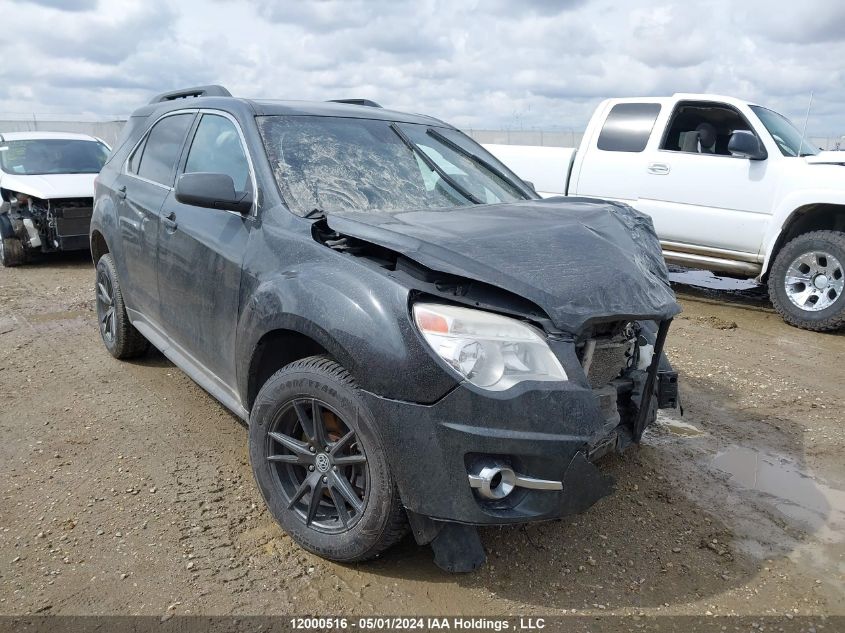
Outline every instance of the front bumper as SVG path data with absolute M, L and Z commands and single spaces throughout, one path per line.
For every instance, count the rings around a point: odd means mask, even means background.
M 404 504 L 409 511 L 437 520 L 480 525 L 551 519 L 583 511 L 614 490 L 612 479 L 600 473 L 593 461 L 610 450 L 620 451 L 632 442 L 634 421 L 640 410 L 634 403 L 637 386 L 646 384 L 646 371 L 636 371 L 598 391 L 574 381 L 560 383 L 551 388 L 542 383 L 520 386 L 502 394 L 480 391 L 463 383 L 435 404 L 425 405 L 390 400 L 367 394 L 368 404 L 380 424 L 382 439 Z M 468 472 L 476 461 L 493 458 L 508 463 L 516 472 L 529 477 L 563 482 L 562 490 L 535 490 L 519 488 L 501 501 L 483 500 L 470 486 Z M 656 390 L 648 407 L 651 414 L 645 425 L 654 421 L 659 398 Z

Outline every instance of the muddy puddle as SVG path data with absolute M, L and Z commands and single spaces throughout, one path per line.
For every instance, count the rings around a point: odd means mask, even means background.
M 718 453 L 711 461 L 711 466 L 730 476 L 730 481 L 754 496 L 754 500 L 772 508 L 785 518 L 788 524 L 811 538 L 800 538 L 789 557 L 797 561 L 802 560 L 817 571 L 835 569 L 841 574 L 845 574 L 845 491 L 828 485 L 790 459 L 738 446 L 732 446 Z M 738 544 L 759 559 L 765 556 L 765 551 L 750 533 L 748 538 Z
M 815 536 L 827 542 L 845 542 L 845 492 L 826 485 L 785 457 L 766 454 L 749 448 L 735 446 L 718 453 L 710 464 L 717 469 L 730 475 L 732 481 L 745 488 L 762 493 L 764 499 L 788 518 L 816 532 Z
M 685 437 L 699 437 L 707 435 L 707 432 L 694 425 L 668 416 L 662 413 L 658 413 L 658 418 L 655 423 L 655 428 L 660 431 L 666 432 L 676 436 Z

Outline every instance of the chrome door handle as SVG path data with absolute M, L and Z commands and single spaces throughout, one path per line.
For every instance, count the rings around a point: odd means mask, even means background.
M 664 175 L 670 173 L 670 165 L 663 163 L 652 163 L 648 165 L 647 170 L 649 173 L 657 175 Z

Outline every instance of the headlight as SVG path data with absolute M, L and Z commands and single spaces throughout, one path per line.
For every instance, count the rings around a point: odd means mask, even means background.
M 442 304 L 418 303 L 413 306 L 413 314 L 417 326 L 430 346 L 448 365 L 474 385 L 493 391 L 504 390 L 522 381 L 563 381 L 568 379 L 566 373 L 544 340 L 534 328 L 514 319 L 479 310 L 458 307 Z

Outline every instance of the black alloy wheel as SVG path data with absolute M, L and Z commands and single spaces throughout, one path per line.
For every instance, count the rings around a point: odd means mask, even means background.
M 108 272 L 105 268 L 98 268 L 96 279 L 96 302 L 97 314 L 101 336 L 107 344 L 114 344 L 117 329 L 115 304 L 114 299 L 114 290 L 111 278 Z
M 378 420 L 369 409 L 365 395 L 347 370 L 327 356 L 313 356 L 292 362 L 269 377 L 260 389 L 251 408 L 249 420 L 249 454 L 256 482 L 271 514 L 285 531 L 304 549 L 328 559 L 341 562 L 358 562 L 374 558 L 401 539 L 407 531 L 407 518 L 388 459 Z
M 266 436 L 266 456 L 289 509 L 293 510 L 306 526 L 327 534 L 332 534 L 348 530 L 355 525 L 362 516 L 367 500 L 367 458 L 356 437 L 356 433 L 345 424 L 340 414 L 327 403 L 315 398 L 298 398 L 291 401 L 277 415 Z

